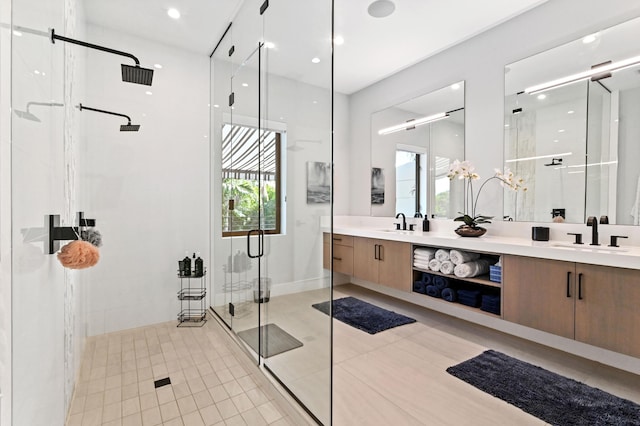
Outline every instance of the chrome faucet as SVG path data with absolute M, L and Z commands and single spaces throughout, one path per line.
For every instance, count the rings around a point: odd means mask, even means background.
M 402 217 L 402 230 L 407 230 L 406 218 L 404 213 L 398 213 L 395 217 L 397 220 L 401 215 Z M 399 230 L 400 230 L 400 224 L 398 223 L 396 223 L 396 229 Z
M 598 224 L 598 220 L 595 216 L 591 216 L 589 217 L 588 217 L 586 225 L 592 227 L 592 241 L 590 245 L 597 246 L 599 246 Z

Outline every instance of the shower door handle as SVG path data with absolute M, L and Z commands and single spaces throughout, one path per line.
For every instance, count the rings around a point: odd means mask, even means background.
M 264 252 L 264 231 L 261 229 L 256 229 L 248 231 L 247 236 L 247 252 L 249 258 L 258 258 L 263 256 Z M 253 233 L 258 234 L 258 245 L 259 249 L 257 255 L 251 255 L 251 249 L 250 238 Z

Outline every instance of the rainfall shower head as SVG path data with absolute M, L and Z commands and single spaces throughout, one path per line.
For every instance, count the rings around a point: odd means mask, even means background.
M 135 132 L 139 131 L 140 125 L 137 125 L 129 123 L 130 124 L 122 125 L 120 127 L 120 131 L 135 131 Z
M 39 118 L 30 112 L 30 107 L 35 105 L 36 106 L 50 106 L 48 107 L 56 106 L 61 107 L 65 105 L 61 103 L 51 102 L 28 102 L 25 111 L 15 110 L 14 111 L 18 117 L 28 120 L 36 122 L 42 122 Z
M 14 110 L 14 111 L 18 117 L 28 120 L 36 122 L 41 122 L 41 120 L 36 116 L 32 113 L 27 110 L 25 111 Z
M 122 81 L 127 82 L 151 86 L 152 84 L 154 69 L 143 68 L 138 65 L 134 66 L 122 64 L 121 66 L 122 76 Z
M 55 40 L 59 40 L 98 50 L 105 52 L 127 57 L 131 59 L 135 62 L 135 66 L 122 64 L 122 81 L 127 82 L 151 86 L 153 77 L 154 70 L 140 67 L 140 61 L 132 54 L 94 44 L 81 41 L 69 38 L 55 34 L 55 29 L 51 29 L 50 34 L 51 42 L 55 44 Z
M 130 117 L 124 114 L 103 110 L 89 107 L 79 104 L 79 111 L 87 110 L 112 115 L 123 117 L 127 119 L 129 123 L 120 126 L 120 131 L 139 131 L 140 125 L 135 124 L 131 124 L 131 121 Z

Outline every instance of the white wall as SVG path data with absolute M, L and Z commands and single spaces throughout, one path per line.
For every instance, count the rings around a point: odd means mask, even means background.
M 620 109 L 619 134 L 620 140 L 619 147 L 618 158 L 623 159 L 636 159 L 640 158 L 640 120 L 640 89 L 626 90 L 620 93 Z M 619 206 L 617 210 L 617 223 L 633 223 L 631 213 L 633 204 L 637 201 L 637 195 L 640 184 L 640 175 L 637 165 L 632 161 L 623 161 L 619 163 L 618 173 L 617 186 L 618 199 L 624 200 Z
M 352 157 L 363 159 L 351 162 L 350 188 L 351 194 L 350 213 L 354 215 L 369 215 L 370 205 L 368 198 L 370 145 L 369 130 L 371 113 L 458 81 L 465 80 L 466 102 L 466 159 L 471 160 L 483 178 L 493 175 L 493 169 L 502 167 L 503 145 L 504 66 L 510 63 L 636 16 L 640 15 L 640 5 L 636 2 L 617 0 L 610 2 L 567 0 L 554 0 L 546 3 L 493 29 L 423 61 L 359 92 L 350 96 L 350 140 Z M 502 216 L 502 188 L 498 185 L 487 185 L 478 206 L 478 211 L 487 215 Z
M 77 142 L 80 138 L 76 112 L 68 106 L 82 91 L 82 80 L 73 76 L 83 72 L 83 49 L 62 44 L 52 45 L 47 35 L 47 29 L 52 27 L 72 37 L 83 35 L 82 9 L 75 0 L 42 3 L 34 0 L 13 3 L 13 24 L 25 28 L 12 39 L 12 107 L 14 111 L 28 111 L 40 121 L 29 120 L 12 113 L 11 139 L 11 197 L 12 289 L 12 388 L 2 391 L 10 392 L 13 405 L 12 425 L 62 425 L 70 402 L 84 342 L 83 291 L 78 286 L 80 278 L 79 272 L 64 270 L 54 255 L 44 254 L 44 218 L 46 214 L 61 214 L 62 223 L 69 226 L 77 208 L 76 178 Z M 53 102 L 66 106 L 31 105 L 28 109 L 28 102 Z
M 131 60 L 95 51 L 88 52 L 86 81 L 87 93 L 82 105 L 129 115 L 133 123 L 142 125 L 139 132 L 120 132 L 119 128 L 127 119 L 84 110 L 80 113 L 86 136 L 82 144 L 79 181 L 82 207 L 88 217 L 97 219 L 96 227 L 103 235 L 100 263 L 87 272 L 88 302 L 88 334 L 93 335 L 176 319 L 180 306 L 176 296 L 179 286 L 177 276 L 178 260 L 187 253 L 200 252 L 204 260 L 208 258 L 209 149 L 208 128 L 208 83 L 209 69 L 207 56 L 193 53 L 90 25 L 87 31 L 89 39 L 95 43 L 131 53 L 139 58 L 143 68 L 161 64 L 163 69 L 156 69 L 151 87 L 121 81 L 120 63 L 132 64 Z
M 12 337 L 11 322 L 11 146 L 10 142 L 11 132 L 11 30 L 6 24 L 11 24 L 11 0 L 0 0 L 0 31 L 0 395 L 0 424 L 10 424 L 11 416 L 11 341 Z

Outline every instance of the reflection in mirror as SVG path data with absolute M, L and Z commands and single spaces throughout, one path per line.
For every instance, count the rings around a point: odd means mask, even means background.
M 464 157 L 464 82 L 459 82 L 372 114 L 371 142 L 372 190 L 371 216 L 393 216 L 397 213 L 404 213 L 408 216 L 420 215 L 433 217 L 452 218 L 462 209 L 463 199 L 462 185 L 447 178 L 450 162 Z
M 611 224 L 640 224 L 639 170 L 632 162 L 640 156 L 640 127 L 634 119 L 640 112 L 640 48 L 630 42 L 640 31 L 640 17 L 509 65 L 505 68 L 505 165 L 526 180 L 529 190 L 523 194 L 505 190 L 504 216 L 505 220 L 584 223 L 589 216 L 603 217 Z

